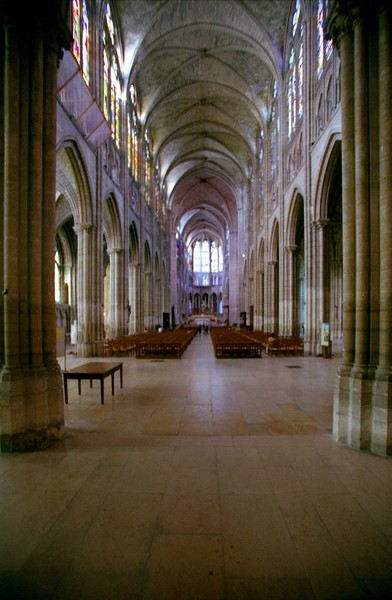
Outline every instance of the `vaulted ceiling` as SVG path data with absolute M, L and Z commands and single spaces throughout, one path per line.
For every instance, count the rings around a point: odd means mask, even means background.
M 252 175 L 260 129 L 269 119 L 273 81 L 280 83 L 284 40 L 292 8 L 292 0 L 114 0 L 113 11 L 123 37 L 124 53 L 124 77 L 136 87 L 142 123 L 149 130 L 154 160 L 159 167 L 166 186 L 175 226 L 181 228 L 189 242 L 205 232 L 222 241 L 226 225 L 231 230 L 237 230 L 237 216 L 248 181 Z

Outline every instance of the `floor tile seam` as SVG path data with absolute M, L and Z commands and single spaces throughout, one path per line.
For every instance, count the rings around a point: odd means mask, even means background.
M 312 506 L 313 504 L 319 518 L 330 535 L 336 548 L 339 549 L 339 552 L 355 580 L 358 581 L 358 576 L 354 571 L 354 567 L 350 565 L 350 561 L 346 557 L 349 548 L 345 550 L 345 544 L 341 540 L 336 537 L 336 532 L 332 531 L 326 520 L 322 515 L 314 501 L 312 499 Z M 385 534 L 385 533 L 379 525 L 373 521 L 373 519 L 367 510 L 364 510 L 363 508 L 356 498 L 349 492 L 347 496 L 355 500 L 358 506 L 366 515 L 368 522 L 371 526 L 372 530 L 376 530 L 380 536 L 379 541 L 383 540 L 388 548 L 390 541 L 389 536 Z M 311 494 L 311 496 L 325 496 L 325 494 Z M 333 519 L 333 523 L 335 523 L 335 519 Z M 369 539 L 373 539 L 373 537 L 369 537 Z M 361 518 L 361 523 L 364 521 Z M 361 533 L 363 530 L 361 527 Z
M 347 570 L 351 575 L 353 582 L 359 584 L 359 588 L 363 591 L 363 587 L 359 583 L 357 576 L 353 572 L 350 566 L 341 550 L 340 546 L 328 530 L 328 534 L 323 534 L 317 535 L 313 534 L 309 535 L 291 535 L 292 543 L 295 548 L 304 571 L 315 595 L 315 599 L 319 598 L 322 600 L 325 596 L 320 596 L 320 592 L 318 591 L 320 579 L 317 573 L 313 573 L 312 567 L 308 563 L 307 557 L 306 557 L 301 549 L 300 540 L 323 540 L 330 544 L 339 560 L 339 567 L 343 564 Z M 339 581 L 339 586 L 340 588 L 343 582 Z M 324 583 L 324 579 L 320 580 Z

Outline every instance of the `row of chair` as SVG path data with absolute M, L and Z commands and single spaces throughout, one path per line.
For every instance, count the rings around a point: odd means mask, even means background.
M 162 332 L 154 332 L 150 331 L 138 334 L 134 334 L 116 339 L 105 340 L 104 352 L 106 356 L 125 356 L 136 355 L 137 358 L 160 357 L 177 358 L 181 357 L 197 332 L 196 328 L 183 328 L 176 330 L 165 330 Z
M 224 327 L 211 327 L 211 338 L 216 358 L 261 358 L 262 350 L 261 343 L 256 340 L 253 340 L 239 332 L 230 328 Z
M 271 333 L 258 331 L 249 331 L 245 334 L 251 338 L 260 341 L 264 352 L 265 352 L 272 356 L 304 356 L 304 343 L 303 338 L 296 336 L 275 336 L 273 342 L 267 342 L 271 336 Z

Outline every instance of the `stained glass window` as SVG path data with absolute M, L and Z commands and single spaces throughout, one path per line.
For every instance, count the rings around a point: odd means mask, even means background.
M 167 199 L 166 194 L 166 190 L 165 183 L 162 187 L 162 224 L 164 228 L 166 228 L 167 222 L 166 202 Z
M 301 30 L 301 40 L 299 48 L 298 63 L 298 102 L 297 106 L 298 112 L 298 118 L 300 119 L 303 114 L 303 90 L 304 82 L 303 51 L 303 34 Z M 302 31 L 303 26 L 301 26 Z
M 90 69 L 89 68 L 89 47 L 90 43 L 89 34 L 89 23 L 87 9 L 85 0 L 73 0 L 72 6 L 73 16 L 72 23 L 73 21 L 73 53 L 82 70 L 83 76 L 87 84 L 89 84 Z
M 276 80 L 274 83 L 273 92 L 271 112 L 271 124 L 270 145 L 271 153 L 270 151 L 271 161 L 271 178 L 275 179 L 276 174 L 277 162 L 277 137 L 279 132 L 280 126 L 279 116 L 277 106 L 277 85 Z
M 261 129 L 259 141 L 259 162 L 260 166 L 263 160 L 264 150 L 264 131 L 265 130 Z
M 105 30 L 103 33 L 103 108 L 105 116 L 108 122 L 110 122 L 110 96 L 109 92 L 110 74 L 110 61 L 109 48 L 107 42 L 107 36 Z
M 219 265 L 218 256 L 218 249 L 217 245 L 215 241 L 214 240 L 211 244 L 211 272 L 213 273 L 217 273 L 218 271 L 218 263 Z
M 128 147 L 129 167 L 136 182 L 139 182 L 139 143 L 138 130 L 139 130 L 137 114 L 137 101 L 135 88 L 133 84 L 130 87 L 130 112 L 128 115 Z
M 291 43 L 288 68 L 288 89 L 287 102 L 288 136 L 291 137 L 298 125 L 299 120 L 303 114 L 303 91 L 304 75 L 303 71 L 304 67 L 303 52 L 303 29 L 300 0 L 296 0 L 295 10 L 293 15 L 292 26 Z
M 328 3 L 324 0 L 319 0 L 318 4 L 317 17 L 317 77 L 320 78 L 323 72 L 325 64 L 330 58 L 332 54 L 333 45 L 331 40 L 326 40 L 324 33 L 325 21 L 325 17 L 327 13 L 328 8 Z
M 159 222 L 161 217 L 161 211 L 160 190 L 160 177 L 158 168 L 156 168 L 155 171 L 154 183 L 155 185 L 155 217 L 157 222 Z
M 150 144 L 149 135 L 146 129 L 145 136 L 145 203 L 149 206 L 151 202 L 151 165 Z
M 105 14 L 105 24 L 102 36 L 103 44 L 103 106 L 105 117 L 111 126 L 113 138 L 118 145 L 120 139 L 121 113 L 121 87 L 120 72 L 115 45 L 115 40 L 114 27 L 111 15 L 109 3 L 107 3 Z

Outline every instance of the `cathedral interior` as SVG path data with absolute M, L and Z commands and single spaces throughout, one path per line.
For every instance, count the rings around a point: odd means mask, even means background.
M 33 3 L 1 2 L 0 205 L 0 522 L 0 598 L 233 600 L 262 599 L 384 600 L 392 594 L 391 534 L 392 427 L 392 7 L 387 0 L 37 0 Z M 140 360 L 134 355 L 108 356 L 109 343 L 155 332 L 162 336 L 185 329 L 198 330 L 181 359 Z M 211 342 L 216 331 L 300 340 L 301 356 L 273 356 L 264 348 L 261 358 L 217 358 Z M 123 362 L 123 383 L 105 381 L 105 403 L 99 404 L 96 384 L 69 382 L 69 401 L 64 402 L 64 372 L 71 367 Z

